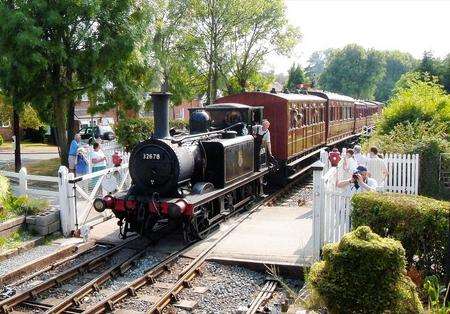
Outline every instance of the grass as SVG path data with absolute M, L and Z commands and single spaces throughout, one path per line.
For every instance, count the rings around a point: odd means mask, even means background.
M 47 151 L 57 151 L 57 146 L 51 145 L 44 143 L 33 143 L 25 141 L 21 141 L 21 149 L 28 152 L 40 152 L 44 150 Z M 4 142 L 0 147 L 0 151 L 11 151 L 12 149 L 12 142 Z
M 43 160 L 27 163 L 24 166 L 26 167 L 28 175 L 29 174 L 47 176 L 58 176 L 58 171 L 61 164 L 60 162 L 60 158 L 53 158 L 49 159 Z M 10 165 L 6 166 L 4 170 L 10 171 L 14 171 L 14 164 L 8 164 Z
M 23 242 L 30 240 L 34 237 L 33 236 L 32 234 L 28 232 L 23 230 L 19 230 L 9 235 L 4 237 L 0 237 L 0 252 L 5 251 L 19 247 Z
M 30 174 L 46 176 L 58 176 L 58 170 L 61 164 L 60 162 L 60 158 L 53 158 L 51 159 L 43 160 L 26 164 L 27 173 Z

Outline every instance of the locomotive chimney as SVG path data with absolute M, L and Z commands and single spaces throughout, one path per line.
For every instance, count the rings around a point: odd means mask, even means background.
M 154 128 L 155 126 L 154 135 L 155 138 L 160 139 L 170 138 L 169 129 L 169 99 L 171 94 L 166 92 L 155 92 L 151 94 L 153 106 L 154 120 Z

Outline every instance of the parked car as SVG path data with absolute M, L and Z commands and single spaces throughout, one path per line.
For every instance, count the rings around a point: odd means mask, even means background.
M 114 132 L 111 126 L 109 125 L 100 125 L 98 126 L 90 126 L 81 128 L 78 132 L 81 136 L 81 140 L 89 142 L 90 145 L 95 138 L 95 140 L 99 139 L 109 141 L 114 140 L 116 137 Z

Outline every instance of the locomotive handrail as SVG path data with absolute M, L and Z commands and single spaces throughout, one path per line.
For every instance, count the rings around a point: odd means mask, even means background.
M 189 135 L 184 137 L 180 139 L 172 139 L 171 143 L 172 142 L 174 144 L 179 144 L 183 142 L 183 141 L 191 138 L 195 138 L 204 136 L 208 136 L 222 133 L 237 126 L 242 125 L 246 126 L 245 125 L 243 122 L 240 122 L 236 123 L 223 129 L 216 131 L 202 133 Z

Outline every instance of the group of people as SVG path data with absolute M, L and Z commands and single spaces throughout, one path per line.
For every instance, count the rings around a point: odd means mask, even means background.
M 92 150 L 88 150 L 85 146 L 81 141 L 81 134 L 76 134 L 70 145 L 68 158 L 69 170 L 71 172 L 78 176 L 86 174 L 89 172 L 89 161 L 92 166 L 92 172 L 96 172 L 101 170 L 106 169 L 107 164 L 107 160 L 105 155 L 101 149 L 99 142 L 94 142 L 93 145 Z
M 368 155 L 362 154 L 362 150 L 360 145 L 357 145 L 352 148 L 346 149 L 345 153 L 343 157 L 337 148 L 334 148 L 329 154 L 329 161 L 332 167 L 335 167 L 336 187 L 347 190 L 352 193 L 364 191 L 377 191 L 378 188 L 383 186 L 388 175 L 388 170 L 386 164 L 379 154 L 377 147 L 371 147 Z

